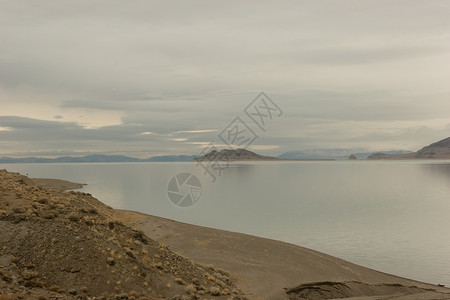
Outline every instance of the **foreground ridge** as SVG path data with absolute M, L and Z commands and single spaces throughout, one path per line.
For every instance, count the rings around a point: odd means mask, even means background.
M 98 201 L 89 194 L 77 192 L 64 192 L 39 186 L 32 180 L 17 173 L 11 173 L 0 169 L 0 299 L 102 299 L 200 299 L 204 297 L 219 299 L 244 299 L 241 292 L 235 285 L 229 274 L 222 270 L 197 264 L 175 253 L 167 247 L 149 238 L 142 232 L 125 225 L 114 217 L 114 210 Z

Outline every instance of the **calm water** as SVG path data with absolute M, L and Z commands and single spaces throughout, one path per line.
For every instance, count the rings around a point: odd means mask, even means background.
M 333 162 L 266 162 L 236 163 L 214 183 L 193 163 L 131 163 L 99 164 L 19 164 L 0 165 L 10 171 L 17 171 L 33 177 L 59 178 L 90 184 L 82 190 L 91 193 L 105 203 L 113 207 L 138 211 L 195 224 L 241 232 L 284 241 L 311 248 L 382 271 L 427 282 L 450 285 L 450 161 L 404 161 L 397 162 L 349 161 Z M 168 201 L 167 184 L 173 176 L 181 172 L 190 172 L 198 176 L 203 188 L 201 199 L 193 208 L 179 208 Z

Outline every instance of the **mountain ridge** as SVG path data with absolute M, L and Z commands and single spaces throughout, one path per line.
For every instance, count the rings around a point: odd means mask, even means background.
M 371 155 L 366 159 L 373 160 L 379 160 L 388 159 L 392 160 L 413 159 L 450 159 L 450 136 L 444 139 L 426 146 L 419 150 L 415 152 L 406 154 L 392 155 L 380 152 Z
M 359 159 L 365 159 L 376 152 L 365 151 L 367 152 L 359 152 L 354 149 L 346 149 L 334 148 L 332 149 L 316 149 L 295 151 L 291 151 L 285 152 L 278 156 L 277 157 L 281 159 L 311 160 L 324 160 L 322 159 L 331 160 L 347 160 L 349 155 L 349 154 L 353 154 Z M 389 154 L 404 154 L 411 153 L 414 151 L 404 150 L 391 150 L 387 151 L 382 151 L 382 153 Z
M 108 162 L 187 162 L 199 156 L 197 155 L 177 155 L 155 156 L 149 158 L 143 159 L 133 157 L 118 155 L 90 154 L 92 155 L 78 156 L 65 156 L 54 158 L 27 157 L 23 158 L 5 157 L 0 157 L 0 163 L 85 163 Z
M 450 137 L 444 139 L 426 146 L 415 152 L 404 150 L 395 150 L 380 152 L 354 152 L 347 149 L 321 149 L 298 151 L 288 151 L 276 157 L 261 155 L 246 149 L 223 149 L 219 151 L 213 150 L 204 156 L 194 155 L 166 155 L 149 157 L 144 159 L 121 155 L 92 154 L 83 156 L 64 156 L 53 158 L 31 157 L 18 158 L 12 157 L 0 157 L 0 163 L 100 163 L 129 162 L 186 162 L 204 160 L 270 160 L 274 161 L 279 160 L 344 160 L 348 158 L 349 153 L 353 153 L 357 159 L 379 160 L 382 159 L 450 159 Z

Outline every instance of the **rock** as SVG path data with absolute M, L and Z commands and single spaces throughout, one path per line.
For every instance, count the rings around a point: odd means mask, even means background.
M 185 292 L 189 294 L 193 294 L 197 292 L 197 290 L 194 285 L 191 284 L 185 287 Z
M 115 225 L 114 222 L 110 221 L 109 223 L 108 221 L 108 225 L 109 229 L 112 229 L 110 230 L 114 229 Z
M 81 218 L 81 216 L 77 213 L 71 213 L 66 217 L 70 220 L 76 222 L 80 220 Z
M 13 212 L 16 213 L 24 213 L 26 210 L 24 208 L 20 207 L 15 207 L 14 209 L 13 207 Z
M 77 295 L 77 291 L 75 289 L 71 289 L 67 292 L 72 295 Z
M 209 293 L 214 296 L 219 296 L 221 293 L 219 288 L 217 287 L 212 287 L 209 289 Z
M 39 214 L 39 216 L 45 219 L 54 219 L 56 217 L 54 213 L 49 211 L 40 211 Z
M 126 254 L 130 257 L 134 259 L 136 259 L 136 257 L 132 251 L 130 250 L 126 250 Z
M 108 264 L 112 266 L 116 264 L 114 263 L 116 263 L 114 258 L 110 257 L 108 257 L 107 260 Z

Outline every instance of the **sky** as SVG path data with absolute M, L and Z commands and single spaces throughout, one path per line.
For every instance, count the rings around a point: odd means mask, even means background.
M 245 147 L 263 154 L 274 155 L 297 150 L 338 149 L 351 152 L 394 150 L 416 150 L 450 135 L 450 1 L 379 0 L 217 1 L 209 0 L 147 1 L 87 0 L 0 0 L 0 156 L 36 156 L 47 157 L 101 153 L 145 157 L 170 154 L 198 155 L 211 143 L 220 148 L 229 146 L 223 137 L 229 137 L 236 118 L 256 137 Z M 244 112 L 259 106 L 261 91 L 267 96 L 265 103 L 278 110 L 266 111 L 264 129 Z

